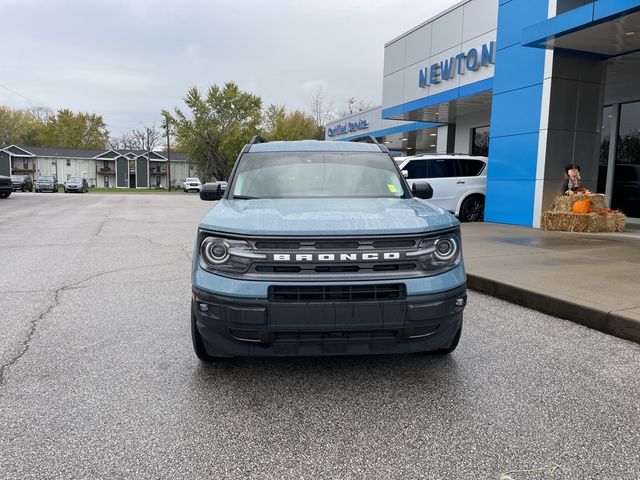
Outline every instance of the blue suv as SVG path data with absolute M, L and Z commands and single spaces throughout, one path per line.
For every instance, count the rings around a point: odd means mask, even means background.
M 317 141 L 268 142 L 256 136 L 239 154 L 224 194 L 218 184 L 205 184 L 199 196 L 205 200 L 220 200 L 199 224 L 193 258 L 191 320 L 193 347 L 198 358 L 203 361 L 236 356 L 293 356 L 382 354 L 409 352 L 451 353 L 459 342 L 466 299 L 466 277 L 463 263 L 459 222 L 452 214 L 426 201 L 433 194 L 429 183 L 417 181 L 410 188 L 387 149 L 373 140 L 369 143 Z

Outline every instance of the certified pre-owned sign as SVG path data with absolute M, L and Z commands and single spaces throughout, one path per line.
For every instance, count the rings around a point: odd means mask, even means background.
M 361 130 L 365 130 L 369 128 L 369 122 L 365 119 L 359 119 L 355 121 L 351 121 L 336 125 L 332 127 L 329 127 L 327 132 L 329 137 L 341 135 Z

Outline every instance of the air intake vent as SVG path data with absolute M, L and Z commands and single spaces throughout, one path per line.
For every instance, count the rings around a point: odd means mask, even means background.
M 360 246 L 358 241 L 324 241 L 322 242 L 316 242 L 313 246 L 317 249 L 330 249 L 343 250 L 348 249 L 356 249 Z
M 353 301 L 373 301 L 400 300 L 406 298 L 406 289 L 404 284 L 388 284 L 390 285 L 326 286 L 272 286 L 269 290 L 269 297 L 271 301 L 278 302 L 330 302 Z
M 301 245 L 299 242 L 287 241 L 258 241 L 255 243 L 255 247 L 260 250 L 296 250 L 300 249 Z

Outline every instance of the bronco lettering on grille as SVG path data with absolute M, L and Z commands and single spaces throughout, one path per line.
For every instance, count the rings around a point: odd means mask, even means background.
M 369 253 L 333 253 L 311 254 L 273 254 L 272 260 L 278 262 L 327 262 L 366 261 L 389 260 L 398 260 L 402 257 L 400 252 L 392 252 L 378 253 L 373 252 Z

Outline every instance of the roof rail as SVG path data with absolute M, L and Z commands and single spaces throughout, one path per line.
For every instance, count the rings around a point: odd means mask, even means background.
M 254 135 L 249 142 L 249 145 L 257 144 L 262 143 L 268 143 L 268 140 L 267 140 L 263 137 L 259 135 Z
M 379 145 L 379 143 L 376 139 L 376 138 L 370 135 L 367 136 L 366 136 L 355 138 L 348 141 L 353 142 L 370 143 L 374 144 Z

